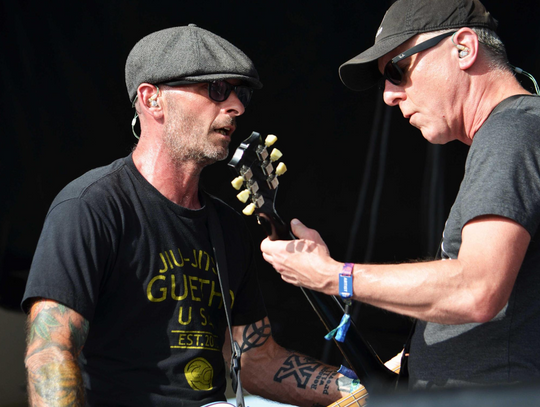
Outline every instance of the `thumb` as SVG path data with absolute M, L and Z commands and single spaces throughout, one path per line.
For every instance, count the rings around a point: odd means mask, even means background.
M 329 251 L 325 243 L 322 239 L 319 233 L 314 229 L 309 228 L 297 219 L 293 219 L 291 222 L 291 230 L 294 235 L 298 238 L 306 241 L 310 241 L 318 245 L 324 246 L 327 252 Z
M 301 221 L 297 219 L 293 219 L 291 222 L 291 230 L 296 237 L 300 239 L 304 239 L 309 238 L 310 233 L 311 229 L 307 228 Z

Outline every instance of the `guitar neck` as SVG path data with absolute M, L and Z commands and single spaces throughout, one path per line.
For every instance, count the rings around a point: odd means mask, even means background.
M 275 209 L 275 199 L 279 182 L 277 178 L 287 170 L 283 162 L 277 163 L 283 154 L 274 148 L 270 153 L 269 149 L 277 141 L 277 137 L 270 135 L 263 139 L 259 133 L 254 132 L 240 144 L 228 165 L 234 168 L 237 176 L 232 182 L 232 186 L 238 190 L 244 188 L 237 196 L 240 201 L 248 204 L 242 212 L 248 216 L 255 213 L 260 223 L 271 240 L 291 240 L 295 239 L 288 226 L 278 215 Z M 373 387 L 386 386 L 395 383 L 397 375 L 385 367 L 370 345 L 362 336 L 352 320 L 344 342 L 334 341 L 349 365 L 355 372 L 364 385 L 371 391 Z M 338 298 L 302 288 L 303 292 L 327 330 L 330 331 L 340 324 L 344 311 L 343 305 Z

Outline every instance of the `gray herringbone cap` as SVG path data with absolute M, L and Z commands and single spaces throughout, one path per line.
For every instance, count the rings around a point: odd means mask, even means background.
M 251 60 L 239 49 L 224 39 L 191 23 L 189 26 L 173 27 L 155 32 L 141 39 L 133 48 L 127 58 L 125 69 L 125 79 L 128 92 L 131 102 L 135 99 L 138 86 L 142 83 L 158 84 L 175 80 L 191 80 L 195 82 L 202 82 L 227 79 L 239 79 L 254 88 L 258 89 L 262 87 L 258 74 Z

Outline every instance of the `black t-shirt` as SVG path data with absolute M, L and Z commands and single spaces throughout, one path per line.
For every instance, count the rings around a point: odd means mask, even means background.
M 91 323 L 81 360 L 89 405 L 178 406 L 197 406 L 217 400 L 222 400 L 225 388 L 225 369 L 221 352 L 226 322 L 207 223 L 207 209 L 189 210 L 170 202 L 143 178 L 134 165 L 131 155 L 107 166 L 90 171 L 66 186 L 52 203 L 35 253 L 22 306 L 27 307 L 29 298 L 41 297 L 55 300 L 78 312 Z M 246 325 L 262 319 L 266 314 L 256 279 L 252 243 L 242 217 L 222 202 L 206 194 L 201 194 L 201 200 L 212 199 L 222 226 L 226 250 L 230 289 L 233 293 L 233 325 Z

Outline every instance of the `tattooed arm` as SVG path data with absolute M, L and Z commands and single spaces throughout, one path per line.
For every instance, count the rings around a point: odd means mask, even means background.
M 241 369 L 241 378 L 243 386 L 249 393 L 258 395 L 268 399 L 298 406 L 326 406 L 350 393 L 351 380 L 336 372 L 338 368 L 326 365 L 310 357 L 284 349 L 273 340 L 271 333 L 271 326 L 267 317 L 251 325 L 233 327 L 233 337 L 239 344 L 242 350 Z
M 65 306 L 54 301 L 39 298 L 31 307 L 28 319 L 27 348 L 25 361 L 28 377 L 29 405 L 35 407 L 40 406 L 84 406 L 84 388 L 81 374 L 77 359 L 86 339 L 88 331 L 88 322 L 81 315 Z

